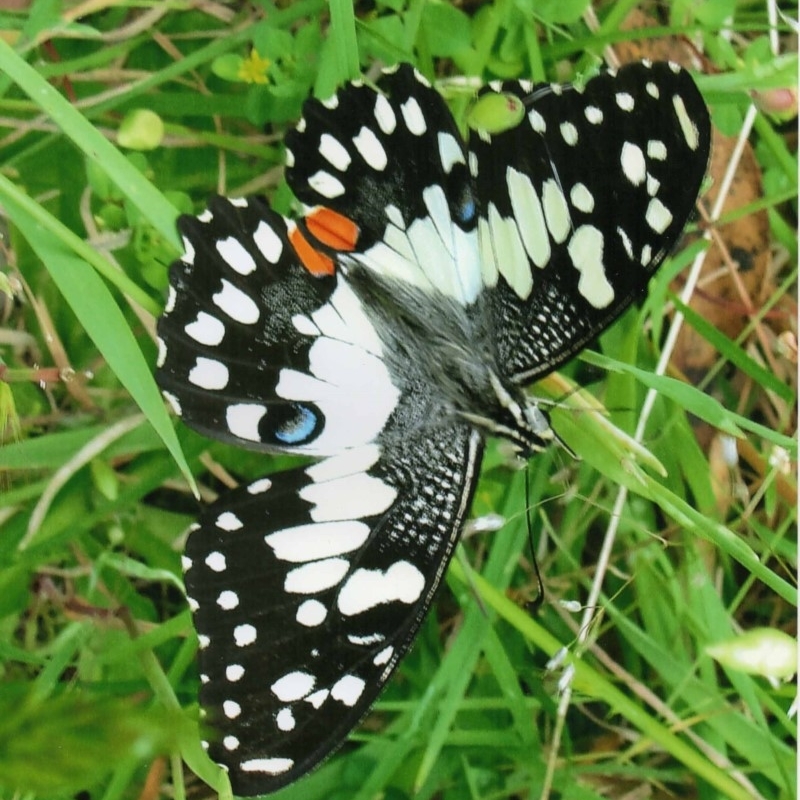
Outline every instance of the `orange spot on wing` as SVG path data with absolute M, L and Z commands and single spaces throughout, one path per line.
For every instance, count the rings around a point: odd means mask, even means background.
M 335 275 L 335 266 L 332 259 L 314 248 L 303 235 L 296 226 L 289 233 L 288 237 L 303 266 L 313 275 L 318 276 L 331 275 Z
M 343 251 L 352 251 L 355 247 L 359 234 L 358 226 L 349 218 L 327 208 L 319 207 L 310 212 L 304 219 L 309 232 L 321 243 L 333 249 Z

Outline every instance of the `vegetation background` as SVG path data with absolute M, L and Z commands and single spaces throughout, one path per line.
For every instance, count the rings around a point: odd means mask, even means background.
M 592 3 L 587 0 L 425 0 L 256 2 L 84 0 L 31 0 L 0 5 L 0 379 L 0 795 L 17 798 L 197 798 L 229 795 L 223 775 L 205 757 L 198 743 L 196 643 L 183 593 L 179 558 L 187 527 L 197 512 L 189 475 L 208 500 L 227 483 L 282 468 L 290 461 L 243 453 L 202 439 L 169 419 L 152 378 L 154 321 L 164 304 L 168 265 L 178 254 L 175 214 L 200 210 L 208 194 L 265 194 L 285 213 L 293 204 L 282 177 L 282 133 L 298 118 L 309 91 L 321 97 L 375 65 L 411 60 L 431 79 L 464 76 L 569 80 L 620 60 L 670 58 L 692 69 L 710 106 L 717 135 L 707 190 L 689 236 L 656 278 L 644 306 L 633 309 L 586 354 L 535 391 L 560 399 L 553 423 L 580 458 L 555 450 L 515 473 L 492 446 L 472 515 L 500 514 L 506 523 L 496 532 L 467 535 L 417 644 L 365 723 L 323 768 L 279 795 L 286 798 L 795 798 L 795 721 L 791 678 L 796 666 L 796 459 L 797 69 L 795 4 L 741 0 Z M 444 80 L 439 85 L 461 121 L 471 96 L 463 83 Z M 546 596 L 538 613 L 524 610 L 536 594 L 528 531 L 541 564 Z

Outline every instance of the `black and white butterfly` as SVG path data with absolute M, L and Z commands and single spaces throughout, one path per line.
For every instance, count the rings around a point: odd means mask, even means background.
M 308 213 L 296 222 L 283 218 L 260 199 L 212 199 L 204 214 L 179 220 L 186 253 L 170 270 L 171 291 L 159 331 L 158 381 L 174 410 L 197 432 L 246 448 L 320 457 L 309 465 L 264 477 L 223 496 L 205 510 L 189 537 L 184 560 L 186 586 L 200 642 L 201 704 L 216 735 L 207 746 L 211 757 L 226 768 L 237 795 L 269 793 L 302 776 L 336 748 L 367 711 L 411 644 L 437 590 L 470 507 L 487 435 L 505 437 L 526 457 L 554 440 L 547 418 L 521 387 L 547 374 L 578 352 L 637 298 L 680 235 L 698 194 L 709 156 L 709 117 L 692 79 L 675 65 L 642 63 L 599 76 L 579 87 L 510 82 L 485 86 L 480 95 L 505 97 L 522 110 L 519 120 L 493 133 L 475 129 L 465 144 L 441 96 L 407 64 L 384 72 L 376 87 L 353 81 L 327 101 L 308 101 L 301 122 L 286 136 L 287 180 Z

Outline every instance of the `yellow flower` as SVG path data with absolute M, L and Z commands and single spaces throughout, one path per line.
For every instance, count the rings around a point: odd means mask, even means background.
M 241 64 L 238 71 L 238 77 L 245 82 L 259 84 L 265 84 L 269 82 L 266 72 L 271 63 L 269 59 L 262 58 L 254 48 L 248 58 L 242 60 Z

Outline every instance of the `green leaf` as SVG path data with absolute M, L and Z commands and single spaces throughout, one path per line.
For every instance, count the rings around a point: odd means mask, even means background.
M 577 22 L 589 6 L 589 0 L 515 0 L 515 4 L 524 14 L 538 19 L 547 24 L 571 24 Z
M 441 57 L 452 57 L 471 46 L 471 24 L 469 18 L 461 11 L 448 3 L 440 2 L 428 2 L 424 7 L 422 18 L 422 29 L 428 31 L 428 45 L 431 55 Z
M 0 37 L 0 71 L 15 81 L 74 144 L 105 171 L 111 180 L 116 184 L 168 242 L 172 243 L 176 251 L 180 249 L 180 241 L 174 225 L 176 210 L 163 196 L 92 124 L 29 65 L 23 60 Z
M 151 371 L 119 307 L 104 282 L 91 266 L 68 247 L 76 237 L 54 219 L 47 228 L 39 222 L 39 218 L 47 219 L 46 212 L 20 193 L 5 177 L 0 175 L 0 194 L 10 217 L 48 270 L 55 283 L 85 330 L 118 378 L 145 414 L 192 486 L 194 481 Z

